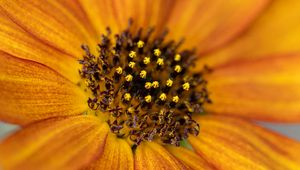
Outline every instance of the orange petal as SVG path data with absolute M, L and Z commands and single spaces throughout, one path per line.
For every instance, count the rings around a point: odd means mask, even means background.
M 0 7 L 5 14 L 10 18 L 17 24 L 25 30 L 45 43 L 62 51 L 66 53 L 77 57 L 81 57 L 82 51 L 80 45 L 84 43 L 88 43 L 93 44 L 93 40 L 89 38 L 90 35 L 79 21 L 65 8 L 55 1 L 49 1 L 45 2 L 32 0 L 26 2 L 21 0 L 14 1 L 6 0 L 1 0 Z
M 206 110 L 213 113 L 240 116 L 255 119 L 270 121 L 300 122 L 300 69 L 299 65 L 300 61 L 300 54 L 290 54 L 292 55 L 276 56 L 258 59 L 252 62 L 236 61 L 222 66 L 215 69 L 212 74 L 208 75 L 208 90 L 210 91 L 213 104 L 206 105 Z
M 216 169 L 223 169 L 225 170 L 234 168 L 235 169 L 254 169 L 293 170 L 300 168 L 300 159 L 299 155 L 300 147 L 300 143 L 260 127 L 254 124 L 240 119 L 221 116 L 197 116 L 196 119 L 200 124 L 202 128 L 198 137 L 190 136 L 189 140 L 195 151 L 210 163 L 216 167 Z
M 207 64 L 211 66 L 216 66 L 238 58 L 243 58 L 249 60 L 254 59 L 260 57 L 267 57 L 275 55 L 293 52 L 299 52 L 300 48 L 300 22 L 298 22 L 300 15 L 299 8 L 300 10 L 300 1 L 296 0 L 275 0 L 270 6 L 264 13 L 251 27 L 247 32 L 241 36 L 235 41 L 216 52 L 208 55 L 201 58 L 201 63 Z
M 144 169 L 150 170 L 165 169 L 187 169 L 187 167 L 179 161 L 173 156 L 163 147 L 160 145 L 154 142 L 143 142 L 142 144 L 138 146 L 135 152 L 135 169 L 139 169 L 137 170 Z
M 103 153 L 100 156 L 96 162 L 91 165 L 87 168 L 85 169 L 96 169 L 103 170 L 108 169 L 115 170 L 120 169 L 133 170 L 134 168 L 134 164 L 132 151 L 128 143 L 123 139 L 117 138 L 115 134 L 109 133 L 105 144 Z
M 108 26 L 116 33 L 124 29 L 128 26 L 128 19 L 132 17 L 134 21 L 134 25 L 138 27 L 157 26 L 156 29 L 158 30 L 165 25 L 164 24 L 168 18 L 174 3 L 174 1 L 170 0 L 166 0 L 162 1 L 158 0 L 147 0 L 143 1 L 127 0 L 121 0 L 123 1 L 115 0 L 79 0 L 82 6 L 85 10 L 89 18 L 98 32 L 98 34 L 105 33 L 105 28 Z
M 190 1 L 178 1 L 171 13 L 167 25 L 167 27 L 171 28 L 171 37 L 176 39 L 185 38 L 184 46 L 188 48 L 196 47 L 199 53 L 203 54 L 215 49 L 234 39 L 247 29 L 266 7 L 270 2 L 270 0 L 242 0 L 244 1 L 229 0 L 225 1 L 221 0 L 214 0 L 210 1 L 202 0 L 194 0 Z
M 40 64 L 27 60 L 15 58 L 4 53 L 0 53 L 0 61 L 1 65 L 0 70 L 0 120 L 21 124 L 25 124 L 35 120 L 45 119 L 50 117 L 72 115 L 79 114 L 87 109 L 86 98 L 83 92 L 81 89 L 66 79 L 57 74 L 56 72 Z
M 74 82 L 77 82 L 79 78 L 78 70 L 79 66 L 78 61 L 74 58 L 46 45 L 26 32 L 20 27 L 14 23 L 6 16 L 0 14 L 0 40 L 1 38 L 0 46 L 0 50 L 10 54 L 19 58 L 31 60 L 43 64 L 52 68 L 67 78 Z
M 58 118 L 46 120 L 32 124 L 19 131 L 3 141 L 0 145 L 0 164 L 5 169 L 62 169 L 66 170 L 79 169 L 89 164 L 90 162 L 95 160 L 99 151 L 103 149 L 108 130 L 108 126 L 106 124 L 102 124 L 96 117 L 83 115 L 84 116 L 79 116 L 64 118 Z
M 198 155 L 193 152 L 193 151 L 186 149 L 182 147 L 167 146 L 166 149 L 173 155 L 177 158 L 187 166 L 191 168 L 191 169 L 200 170 L 207 170 L 214 169 L 213 166 L 208 164 L 208 162 Z

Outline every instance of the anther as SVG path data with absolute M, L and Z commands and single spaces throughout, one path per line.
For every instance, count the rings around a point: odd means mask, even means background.
M 134 62 L 129 62 L 128 66 L 131 68 L 134 68 L 136 63 Z
M 146 97 L 145 95 L 145 100 L 148 104 L 149 103 L 153 100 L 152 99 L 151 95 L 147 95 Z
M 123 70 L 121 67 L 117 67 L 119 68 L 116 68 L 116 73 L 118 74 L 122 74 Z
M 170 79 L 168 79 L 166 83 L 167 86 L 170 87 L 173 85 L 173 81 Z
M 137 47 L 139 48 L 143 48 L 144 46 L 144 42 L 140 40 L 137 42 Z
M 140 73 L 140 77 L 142 78 L 146 78 L 147 72 L 144 70 L 143 69 Z
M 132 81 L 133 77 L 133 76 L 129 74 L 129 76 L 128 74 L 125 78 L 125 80 L 129 82 Z
M 159 86 L 159 82 L 157 81 L 153 81 L 152 84 L 153 89 L 154 88 L 158 88 Z
M 146 82 L 144 87 L 147 89 L 150 89 L 152 87 L 152 83 L 150 82 Z
M 125 93 L 124 96 L 124 98 L 126 101 L 130 101 L 131 97 L 130 93 Z
M 182 87 L 184 90 L 188 91 L 190 87 L 190 84 L 187 82 L 183 84 Z
M 179 73 L 183 70 L 182 69 L 180 65 L 176 65 L 174 69 L 175 72 Z
M 150 58 L 149 57 L 145 57 L 143 60 L 143 63 L 147 65 L 148 64 L 150 63 Z
M 180 54 L 176 54 L 174 58 L 175 61 L 180 61 L 181 59 L 181 55 Z
M 129 56 L 131 58 L 137 57 L 136 56 L 136 52 L 134 51 L 130 51 Z
M 158 58 L 156 63 L 160 66 L 164 65 L 164 60 L 162 58 Z
M 158 57 L 162 54 L 161 53 L 160 49 L 155 49 L 154 51 L 154 55 Z
M 174 103 L 178 103 L 179 99 L 179 97 L 178 96 L 174 96 L 172 99 L 172 100 Z
M 167 97 L 165 93 L 163 93 L 159 96 L 160 100 L 165 101 Z

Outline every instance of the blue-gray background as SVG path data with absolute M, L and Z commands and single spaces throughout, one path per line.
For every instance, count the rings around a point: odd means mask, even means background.
M 279 124 L 265 123 L 257 122 L 263 126 L 268 127 L 266 128 L 272 129 L 276 131 L 286 135 L 299 141 L 300 141 L 300 125 L 298 124 Z M 5 124 L 7 123 L 0 122 L 0 140 L 4 138 L 6 136 L 12 133 L 18 129 L 18 126 L 10 124 Z

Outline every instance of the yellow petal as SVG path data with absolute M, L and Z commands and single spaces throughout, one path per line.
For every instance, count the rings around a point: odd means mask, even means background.
M 0 61 L 1 65 L 0 70 L 0 120 L 21 124 L 26 124 L 33 121 L 52 117 L 61 116 L 80 114 L 87 109 L 86 98 L 83 92 L 74 84 L 59 75 L 54 71 L 41 64 L 31 61 L 15 58 L 4 53 L 0 53 Z
M 231 41 L 245 31 L 269 4 L 270 0 L 225 0 L 227 1 L 219 0 L 191 0 L 189 1 L 178 1 L 169 17 L 167 25 L 171 30 L 170 37 L 176 39 L 185 38 L 184 46 L 188 48 L 197 47 L 198 52 L 201 54 L 209 52 Z
M 83 9 L 80 3 L 76 0 L 56 0 L 55 2 L 59 3 L 63 7 L 67 9 L 69 13 L 73 15 L 87 31 L 90 34 L 99 41 L 98 38 L 100 38 L 95 36 L 97 36 L 96 31 L 88 17 L 86 13 Z
M 42 41 L 48 45 L 58 49 L 68 54 L 72 55 L 76 57 L 81 57 L 82 51 L 80 45 L 84 43 L 87 44 L 93 44 L 94 42 L 91 38 L 90 34 L 86 30 L 83 26 L 75 17 L 71 15 L 69 11 L 55 1 L 46 1 L 48 2 L 31 0 L 25 2 L 21 0 L 12 1 L 8 0 L 1 0 L 0 7 L 3 12 L 17 24 L 21 27 L 26 31 Z
M 241 36 L 235 41 L 221 49 L 220 50 L 206 56 L 201 56 L 201 64 L 207 64 L 211 66 L 215 66 L 238 59 L 250 60 L 261 57 L 270 57 L 274 55 L 282 54 L 286 53 L 299 52 L 300 48 L 300 22 L 298 22 L 300 15 L 299 8 L 300 10 L 300 1 L 296 0 L 277 0 L 272 2 L 270 8 L 269 6 L 262 16 L 252 25 L 250 29 Z
M 208 164 L 203 158 L 196 154 L 192 151 L 184 148 L 182 147 L 176 147 L 169 145 L 171 146 L 166 146 L 166 149 L 173 155 L 177 158 L 187 166 L 191 168 L 191 169 L 200 170 L 207 170 L 214 169 L 213 166 Z
M 46 120 L 32 124 L 22 129 L 5 140 L 0 145 L 0 165 L 5 169 L 47 169 L 68 170 L 79 169 L 89 164 L 97 158 L 98 153 L 104 146 L 104 142 L 108 132 L 108 127 L 106 124 L 102 124 L 95 116 L 87 116 L 79 116 L 64 118 L 58 118 Z
M 77 59 L 58 50 L 56 50 L 43 43 L 29 34 L 16 24 L 14 23 L 8 18 L 2 14 L 0 14 L 0 40 L 1 38 L 0 46 L 0 50 L 10 54 L 19 58 L 26 59 L 40 63 L 50 67 L 72 81 L 77 82 L 79 78 L 78 70 L 79 66 Z
M 143 142 L 142 144 L 138 146 L 135 152 L 135 169 L 139 170 L 144 169 L 150 170 L 165 169 L 185 169 L 189 168 L 187 167 L 179 161 L 163 147 L 158 144 L 154 142 Z
M 269 121 L 290 122 L 300 122 L 300 69 L 299 65 L 300 61 L 300 54 L 289 54 L 291 55 L 276 56 L 258 59 L 252 62 L 246 61 L 238 61 L 232 62 L 214 69 L 213 73 L 208 75 L 208 88 L 213 104 L 209 104 L 205 105 L 207 111 L 213 113 L 239 116 L 249 118 Z
M 131 18 L 134 20 L 134 26 L 136 29 L 140 27 L 144 27 L 145 28 L 149 26 L 155 26 L 156 30 L 157 31 L 161 30 L 169 16 L 169 14 L 173 7 L 174 1 L 170 0 L 166 0 L 162 1 L 158 0 L 145 0 L 141 1 L 129 0 L 121 0 L 123 1 L 115 0 L 80 0 L 81 5 L 86 12 L 90 20 L 98 32 L 98 34 L 105 33 L 105 28 L 108 26 L 116 33 L 128 27 L 128 19 Z
M 238 118 L 230 118 L 222 116 L 200 116 L 195 118 L 200 124 L 202 128 L 198 137 L 190 136 L 189 140 L 195 151 L 211 164 L 215 166 L 218 169 L 222 169 L 226 170 L 231 169 L 245 169 L 270 170 L 268 169 L 277 170 L 294 170 L 300 168 L 300 159 L 299 157 L 300 143 L 260 127 L 254 124 Z
M 108 169 L 113 170 L 117 170 L 121 169 L 132 170 L 134 169 L 134 164 L 132 151 L 128 143 L 123 139 L 117 138 L 115 134 L 109 133 L 104 146 L 104 150 L 99 157 L 96 162 L 95 162 L 87 168 L 85 169 L 90 169 L 97 170 L 95 169 L 102 170 Z

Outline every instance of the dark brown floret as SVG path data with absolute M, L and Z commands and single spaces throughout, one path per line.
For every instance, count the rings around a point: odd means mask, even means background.
M 151 141 L 158 138 L 164 143 L 179 146 L 179 142 L 187 138 L 189 134 L 198 135 L 199 131 L 199 125 L 196 121 L 192 119 L 192 114 L 204 113 L 203 104 L 212 102 L 210 101 L 206 87 L 207 82 L 203 78 L 203 74 L 209 69 L 205 69 L 201 72 L 192 72 L 190 67 L 194 67 L 196 57 L 194 50 L 185 50 L 179 51 L 178 49 L 182 42 L 177 43 L 173 41 L 164 42 L 167 32 L 163 32 L 161 36 L 155 37 L 150 37 L 154 29 L 150 28 L 144 34 L 141 28 L 137 33 L 131 32 L 129 27 L 119 34 L 114 35 L 114 39 L 112 39 L 111 31 L 107 27 L 107 34 L 101 36 L 101 43 L 97 45 L 99 46 L 98 54 L 92 54 L 88 46 L 82 45 L 85 54 L 80 62 L 82 66 L 80 73 L 81 77 L 86 81 L 86 87 L 93 94 L 87 101 L 89 107 L 93 110 L 100 111 L 104 114 L 110 114 L 108 121 L 111 131 L 119 137 L 129 137 L 137 146 L 143 141 Z

